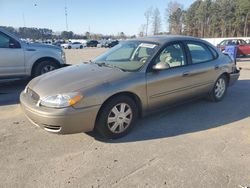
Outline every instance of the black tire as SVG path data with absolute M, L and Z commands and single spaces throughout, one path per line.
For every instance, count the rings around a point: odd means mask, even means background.
M 39 76 L 43 74 L 59 68 L 59 65 L 56 63 L 52 61 L 42 61 L 40 62 L 34 67 L 33 74 L 32 76 L 35 77 Z M 43 71 L 47 68 L 54 68 L 52 69 L 48 69 L 48 71 L 46 72 Z
M 96 122 L 95 129 L 100 135 L 106 139 L 115 139 L 120 138 L 126 135 L 131 131 L 135 124 L 135 122 L 137 118 L 138 113 L 136 104 L 130 97 L 126 96 L 119 96 L 111 99 L 100 109 Z M 122 121 L 122 120 L 117 117 L 117 119 L 119 119 L 114 122 L 108 124 L 108 117 L 113 118 L 109 116 L 111 116 L 112 112 L 113 114 L 112 109 L 118 105 L 123 105 L 121 104 L 125 104 L 129 106 L 127 106 L 127 111 L 130 108 L 132 115 L 129 115 L 124 118 L 128 117 L 132 119 L 131 120 L 129 124 L 127 124 L 125 129 L 124 131 L 115 133 L 110 130 L 114 127 L 109 128 L 111 127 L 109 126 L 115 126 L 116 123 L 117 128 L 113 131 L 119 130 L 121 125 L 117 125 L 118 121 Z M 111 124 L 114 123 L 113 125 Z
M 68 46 L 68 49 L 71 49 L 71 46 Z
M 209 95 L 209 99 L 214 102 L 218 102 L 222 100 L 224 97 L 227 91 L 228 83 L 228 77 L 227 79 L 226 75 L 221 75 L 216 81 L 212 90 Z M 221 81 L 225 83 L 225 86 L 223 87 L 225 87 L 223 92 L 221 92 L 221 95 L 218 95 L 218 92 L 215 91 L 218 89 L 218 85 L 216 84 L 219 84 L 220 80 Z
M 83 49 L 83 46 L 80 46 L 80 49 Z

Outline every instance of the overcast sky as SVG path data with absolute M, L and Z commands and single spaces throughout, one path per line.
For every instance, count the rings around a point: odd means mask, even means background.
M 61 31 L 66 30 L 65 11 L 65 6 L 66 4 L 68 15 L 68 28 L 75 33 L 82 34 L 90 30 L 91 33 L 114 34 L 121 32 L 123 32 L 128 35 L 138 34 L 141 24 L 145 23 L 144 13 L 150 6 L 158 7 L 161 12 L 162 22 L 162 31 L 166 31 L 165 16 L 165 9 L 170 0 L 0 0 L 0 25 L 6 26 L 21 27 L 25 26 L 30 27 L 49 28 L 55 31 Z M 182 3 L 186 9 L 195 0 L 187 0 L 178 2 Z

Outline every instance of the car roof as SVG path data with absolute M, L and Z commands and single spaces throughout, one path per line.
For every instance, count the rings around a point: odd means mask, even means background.
M 157 43 L 161 45 L 162 45 L 168 42 L 178 41 L 189 40 L 196 41 L 200 41 L 204 42 L 205 41 L 198 38 L 189 36 L 177 35 L 161 35 L 159 36 L 152 36 L 139 38 L 135 39 L 130 39 L 133 41 L 137 41 L 152 42 Z

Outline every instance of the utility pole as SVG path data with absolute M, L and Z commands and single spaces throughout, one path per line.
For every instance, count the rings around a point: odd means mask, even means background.
M 67 16 L 68 18 L 67 7 L 66 0 L 65 1 L 65 19 L 66 27 L 66 31 L 68 31 L 68 21 Z
M 26 27 L 25 21 L 25 17 L 23 12 L 22 14 L 23 22 L 23 26 Z

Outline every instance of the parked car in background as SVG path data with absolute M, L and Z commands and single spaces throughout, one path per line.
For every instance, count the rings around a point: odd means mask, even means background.
M 111 48 L 120 43 L 119 42 L 118 40 L 113 40 L 115 41 L 110 41 L 105 44 L 106 49 L 107 48 Z
M 213 101 L 217 102 L 222 100 L 226 93 L 228 86 L 232 85 L 239 77 L 239 72 L 231 58 L 223 54 L 211 44 L 200 39 L 191 37 L 177 36 L 159 36 L 129 40 L 120 43 L 110 50 L 96 58 L 89 64 L 81 64 L 68 67 L 36 78 L 32 80 L 21 94 L 20 99 L 22 108 L 25 113 L 33 123 L 50 132 L 55 133 L 68 133 L 85 132 L 95 130 L 104 137 L 113 139 L 121 137 L 125 135 L 134 127 L 137 117 L 145 115 L 160 109 L 198 97 L 208 97 Z
M 63 41 L 57 40 L 59 41 L 56 41 L 52 43 L 53 45 L 61 47 L 61 45 L 65 43 L 65 41 L 61 40 Z
M 97 46 L 99 42 L 96 40 L 91 40 L 87 42 L 86 45 L 88 47 L 97 47 Z
M 52 41 L 50 40 L 46 40 L 42 41 L 42 43 L 52 45 Z
M 42 44 L 36 43 L 27 43 L 19 39 L 19 38 L 3 29 L 0 28 L 0 79 L 14 79 L 28 77 L 35 77 L 61 67 L 65 65 L 65 55 L 61 48 L 51 45 Z
M 247 39 L 246 42 L 248 44 L 250 44 L 250 39 Z
M 65 49 L 81 49 L 85 46 L 81 43 L 79 42 L 72 42 L 74 43 L 68 42 L 70 43 L 61 44 L 61 47 Z
M 237 56 L 243 55 L 244 56 L 248 55 L 249 53 L 250 55 L 250 44 L 246 44 L 248 43 L 242 39 L 226 39 L 228 40 L 223 40 L 222 42 L 217 45 L 217 49 L 218 48 L 222 51 L 224 51 L 226 46 L 230 46 L 233 45 L 237 46 Z

